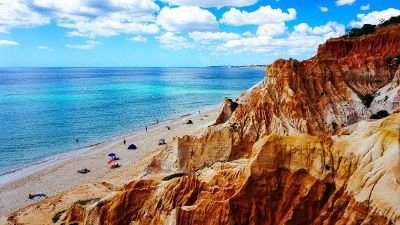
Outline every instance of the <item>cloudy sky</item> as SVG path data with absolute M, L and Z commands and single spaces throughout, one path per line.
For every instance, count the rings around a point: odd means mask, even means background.
M 278 58 L 291 58 L 305 59 L 315 54 L 318 46 L 328 38 L 342 35 L 347 28 L 360 26 L 365 23 L 376 24 L 381 20 L 400 14 L 400 0 L 395 0 L 0 0 L 0 66 L 12 67 L 19 66 L 153 66 L 198 66 L 221 65 L 267 64 Z

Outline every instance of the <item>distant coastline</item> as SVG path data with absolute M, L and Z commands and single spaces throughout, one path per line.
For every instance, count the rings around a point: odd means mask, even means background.
M 270 65 L 268 64 L 252 64 L 250 65 L 227 65 L 213 66 L 209 66 L 209 68 L 251 68 L 260 69 L 264 69 L 268 66 Z

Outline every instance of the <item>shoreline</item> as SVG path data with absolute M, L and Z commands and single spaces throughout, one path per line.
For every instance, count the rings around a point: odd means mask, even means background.
M 40 161 L 31 163 L 27 165 L 17 168 L 11 170 L 0 174 L 0 190 L 4 186 L 15 181 L 23 178 L 38 171 L 48 168 L 72 159 L 90 155 L 95 154 L 112 146 L 109 145 L 115 144 L 113 142 L 119 139 L 130 137 L 135 137 L 142 134 L 144 127 L 135 130 L 123 132 L 108 138 L 100 140 L 93 144 L 90 144 L 87 146 L 71 149 L 65 152 L 49 156 Z M 181 119 L 187 117 L 196 116 L 198 111 L 194 111 L 189 113 L 184 111 L 181 115 L 177 115 L 169 119 L 162 120 L 158 123 L 152 123 L 147 125 L 149 131 L 160 128 L 164 127 L 175 120 Z M 214 104 L 200 109 L 200 111 L 205 113 L 209 111 L 216 110 L 220 107 L 222 107 L 221 104 Z M 105 144 L 110 144 L 107 146 L 103 146 L 100 148 L 95 148 Z
M 161 149 L 157 141 L 164 138 L 169 145 L 175 143 L 175 137 L 180 137 L 184 135 L 195 135 L 214 123 L 220 112 L 221 108 L 221 104 L 215 104 L 200 109 L 200 115 L 197 110 L 190 113 L 183 113 L 172 118 L 161 121 L 157 124 L 148 126 L 147 133 L 144 128 L 122 133 L 100 142 L 51 156 L 43 160 L 9 172 L 0 176 L 0 219 L 0 225 L 2 219 L 19 209 L 21 209 L 37 202 L 27 199 L 28 194 L 39 192 L 44 192 L 49 197 L 58 196 L 82 186 L 93 183 L 110 183 L 110 185 L 118 186 L 123 185 L 136 178 L 143 169 L 147 167 L 151 160 Z M 107 164 L 108 159 L 107 154 L 114 151 L 122 160 L 115 162 L 123 166 L 115 170 L 110 169 L 110 164 Z M 76 171 L 83 168 L 88 168 L 92 172 L 85 174 L 80 174 Z M 134 143 L 139 148 L 136 150 L 127 150 L 127 145 Z M 185 124 L 188 119 L 193 120 L 193 124 Z M 127 142 L 126 146 L 122 143 L 125 138 Z M 170 131 L 165 128 L 167 125 L 171 127 Z

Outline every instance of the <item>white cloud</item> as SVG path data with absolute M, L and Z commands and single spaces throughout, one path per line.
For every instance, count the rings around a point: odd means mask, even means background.
M 304 34 L 308 33 L 312 31 L 312 28 L 306 23 L 301 23 L 299 24 L 295 26 L 294 25 L 294 30 L 295 32 Z
M 325 41 L 330 38 L 337 37 L 345 34 L 345 26 L 342 24 L 335 22 L 330 21 L 324 25 L 314 27 L 310 27 L 308 24 L 304 23 L 299 24 L 294 27 L 294 31 L 291 35 L 296 34 L 296 36 L 302 36 L 317 35 L 322 37 L 324 42 Z
M 97 41 L 91 40 L 87 41 L 86 42 L 86 43 L 82 45 L 77 45 L 67 44 L 66 47 L 71 48 L 73 48 L 85 50 L 92 49 L 98 45 L 102 44 L 101 43 Z
M 129 40 L 133 42 L 140 43 L 146 43 L 148 41 L 147 38 L 144 37 L 139 35 L 140 36 L 136 36 L 132 38 L 128 39 Z
M 175 50 L 179 50 L 189 48 L 194 48 L 194 45 L 188 41 L 185 37 L 181 36 L 178 36 L 171 32 L 167 32 L 162 35 L 155 38 L 158 39 L 161 45 L 161 47 L 168 49 Z
M 308 52 L 315 52 L 319 45 L 323 43 L 330 38 L 341 36 L 345 33 L 345 25 L 335 22 L 330 21 L 324 25 L 314 27 L 310 27 L 308 24 L 304 23 L 299 24 L 294 27 L 294 31 L 286 39 L 286 43 L 287 50 L 289 54 L 294 55 L 302 54 Z
M 336 3 L 337 6 L 350 5 L 351 5 L 357 0 L 337 0 Z
M 326 41 L 328 38 L 340 36 L 345 32 L 345 26 L 335 22 L 328 22 L 327 24 L 314 27 L 310 27 L 307 23 L 302 23 L 295 26 L 293 31 L 288 36 L 280 38 L 275 38 L 269 33 L 260 32 L 254 37 L 248 37 L 235 40 L 227 41 L 217 48 L 217 51 L 237 53 L 246 52 L 267 53 L 265 52 L 274 53 L 280 52 L 278 53 L 283 54 L 296 55 L 311 52 L 315 52 L 319 45 Z
M 103 0 L 99 1 L 89 0 L 31 0 L 32 7 L 37 9 L 46 14 L 58 19 L 66 19 L 73 20 L 79 17 L 93 18 L 96 17 L 104 16 L 107 14 L 118 12 L 128 12 L 133 15 L 138 16 L 145 16 L 159 10 L 158 5 L 152 0 Z
M 5 32 L 14 27 L 29 27 L 51 23 L 51 21 L 55 22 L 58 26 L 72 30 L 67 33 L 71 36 L 83 36 L 87 37 L 104 36 L 111 36 L 118 35 L 122 33 L 149 33 L 153 34 L 158 32 L 158 26 L 154 24 L 156 18 L 153 14 L 159 10 L 159 6 L 152 0 L 103 0 L 99 1 L 89 0 L 0 0 L 0 32 Z
M 279 9 L 274 9 L 269 5 L 267 6 L 263 6 L 253 12 L 241 11 L 237 9 L 233 8 L 223 14 L 220 22 L 226 24 L 235 26 L 248 25 L 259 25 L 266 24 L 279 23 L 296 19 L 297 14 L 295 9 L 289 8 L 287 13 L 278 8 Z
M 14 41 L 8 40 L 0 40 L 0 46 L 15 46 L 19 45 L 19 43 Z
M 370 4 L 366 4 L 368 5 L 364 5 L 360 7 L 360 9 L 366 11 L 364 10 L 369 10 L 370 8 Z
M 265 36 L 255 36 L 257 37 L 253 37 L 243 38 L 238 40 L 234 40 L 228 41 L 217 48 L 217 51 L 228 52 L 236 53 L 247 52 L 270 52 L 277 49 L 281 47 L 282 46 L 277 44 L 277 40 L 272 38 L 273 37 Z
M 335 22 L 329 21 L 327 24 L 319 26 L 314 27 L 312 31 L 315 34 L 322 34 L 326 35 L 327 34 L 332 36 L 330 37 L 334 37 L 342 35 L 345 33 L 345 26 L 342 24 Z
M 37 13 L 31 9 L 25 4 L 20 0 L 0 0 L 0 32 L 7 32 L 11 29 L 15 27 L 32 27 L 49 23 L 50 19 Z
M 37 46 L 38 49 L 43 50 L 52 51 L 53 49 L 47 46 L 41 45 Z
M 218 29 L 218 23 L 215 16 L 207 10 L 194 6 L 180 6 L 182 7 L 172 8 L 166 7 L 162 8 L 162 9 L 157 17 L 157 24 L 166 30 L 169 31 L 213 31 Z
M 249 32 L 251 31 L 245 31 L 247 32 L 243 32 L 241 35 L 244 37 L 249 37 L 254 36 L 253 33 Z
M 241 36 L 235 33 L 221 32 L 200 32 L 197 31 L 189 33 L 189 35 L 193 40 L 197 42 L 201 42 L 205 43 L 215 41 L 223 41 L 239 39 L 241 38 Z
M 286 32 L 287 28 L 284 22 L 280 22 L 282 23 L 272 24 L 265 24 L 258 27 L 257 31 L 257 35 L 265 36 L 269 36 L 273 37 L 274 36 L 278 36 L 283 34 Z
M 143 23 L 131 21 L 125 17 L 120 17 L 119 13 L 109 15 L 108 17 L 99 17 L 95 19 L 89 20 L 85 20 L 70 21 L 63 23 L 57 24 L 61 27 L 73 29 L 73 31 L 67 32 L 69 36 L 91 37 L 102 36 L 106 37 L 115 36 L 124 33 L 124 34 L 139 33 L 154 34 L 158 32 L 158 25 L 151 23 Z
M 319 7 L 320 11 L 325 12 L 327 12 L 329 10 L 328 7 L 320 6 Z
M 400 15 L 400 10 L 399 10 L 392 8 L 388 8 L 388 9 L 381 11 L 374 11 L 370 13 L 366 14 L 359 14 L 357 15 L 358 21 L 352 21 L 351 20 L 350 25 L 355 27 L 359 27 L 365 24 L 375 24 L 373 25 L 379 24 L 382 20 L 386 20 L 394 16 L 396 16 Z
M 163 2 L 165 2 L 169 4 L 169 5 L 188 6 L 197 6 L 207 8 L 216 7 L 218 8 L 226 6 L 237 7 L 241 7 L 253 5 L 259 1 L 257 0 L 163 0 Z

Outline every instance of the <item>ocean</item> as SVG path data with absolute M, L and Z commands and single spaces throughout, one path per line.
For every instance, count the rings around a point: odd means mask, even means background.
M 94 144 L 122 133 L 141 129 L 157 120 L 164 121 L 187 113 L 191 113 L 218 104 L 222 104 L 224 97 L 237 98 L 241 93 L 261 80 L 265 73 L 265 69 L 211 67 L 209 68 L 0 68 L 0 174 L 43 160 L 48 157 L 74 149 Z

